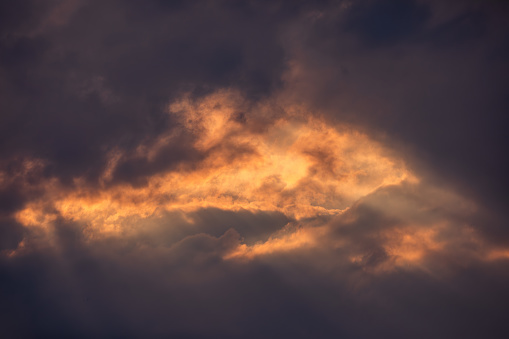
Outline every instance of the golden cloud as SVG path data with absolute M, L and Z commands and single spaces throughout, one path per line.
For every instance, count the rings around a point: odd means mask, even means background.
M 146 186 L 138 188 L 125 184 L 99 190 L 88 189 L 85 183 L 76 178 L 76 190 L 69 192 L 50 187 L 44 200 L 32 203 L 17 214 L 17 220 L 27 226 L 44 226 L 54 219 L 44 207 L 51 200 L 54 214 L 87 225 L 91 235 L 96 236 L 102 233 L 121 232 L 123 220 L 133 217 L 145 218 L 165 210 L 191 211 L 207 207 L 215 207 L 225 210 L 278 211 L 297 219 L 341 213 L 355 201 L 381 187 L 415 179 L 401 160 L 391 158 L 383 147 L 363 134 L 343 126 L 332 127 L 295 107 L 288 108 L 283 114 L 274 114 L 275 107 L 267 103 L 250 108 L 250 112 L 242 113 L 246 105 L 242 97 L 234 91 L 220 91 L 197 102 L 186 96 L 169 105 L 168 111 L 180 122 L 181 127 L 164 135 L 155 143 L 138 147 L 136 156 L 150 160 L 164 147 L 175 142 L 176 135 L 184 130 L 194 136 L 193 147 L 207 156 L 192 166 L 181 166 L 169 172 L 151 176 Z M 108 167 L 102 177 L 106 182 L 124 155 L 118 152 L 112 152 Z
M 351 246 L 355 240 L 333 236 L 334 226 L 329 221 L 341 216 L 343 225 L 355 221 L 356 216 L 346 213 L 360 201 L 375 209 L 400 220 L 400 225 L 379 230 L 376 234 L 378 245 L 391 260 L 379 267 L 383 270 L 396 266 L 420 265 L 429 253 L 444 251 L 453 243 L 458 241 L 477 249 L 482 260 L 495 260 L 507 257 L 507 249 L 489 249 L 477 239 L 471 225 L 459 225 L 435 214 L 436 206 L 454 211 L 458 214 L 469 214 L 476 206 L 448 190 L 421 186 L 416 176 L 407 169 L 404 162 L 379 143 L 372 140 L 365 134 L 345 125 L 332 126 L 299 106 L 280 107 L 269 101 L 254 106 L 235 91 L 222 90 L 196 101 L 185 95 L 168 106 L 168 112 L 180 125 L 149 144 L 142 144 L 130 155 L 113 150 L 101 179 L 101 188 L 90 188 L 83 179 L 75 178 L 74 189 L 63 189 L 55 179 L 45 183 L 43 199 L 31 202 L 16 214 L 17 222 L 50 234 L 54 223 L 59 217 L 83 226 L 89 241 L 111 236 L 119 237 L 135 233 L 138 221 L 177 211 L 192 225 L 193 219 L 188 214 L 203 208 L 216 208 L 227 211 L 280 212 L 295 221 L 266 240 L 249 246 L 241 243 L 222 257 L 227 260 L 248 259 L 301 249 L 325 246 L 349 249 L 350 262 L 364 265 L 372 256 Z M 151 162 L 164 150 L 178 142 L 182 134 L 190 135 L 191 148 L 200 153 L 201 157 L 183 162 L 167 171 L 150 176 L 142 187 L 112 183 L 115 170 L 123 161 L 133 157 Z M 391 187 L 405 188 L 408 192 L 419 190 L 419 199 L 391 193 Z M 23 167 L 25 172 L 42 167 L 42 161 L 27 161 Z M 457 240 L 443 235 L 448 232 L 457 232 Z

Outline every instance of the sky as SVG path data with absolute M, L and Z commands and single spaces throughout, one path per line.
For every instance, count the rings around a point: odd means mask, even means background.
M 14 338 L 506 338 L 509 334 L 509 198 L 508 115 L 509 103 L 509 4 L 503 1 L 375 0 L 273 0 L 161 1 L 12 0 L 0 2 L 0 337 Z

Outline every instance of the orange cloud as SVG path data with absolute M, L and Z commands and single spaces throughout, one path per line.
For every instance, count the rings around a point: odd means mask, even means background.
M 140 145 L 132 156 L 113 149 L 101 179 L 102 188 L 90 188 L 84 180 L 75 178 L 75 190 L 63 189 L 55 180 L 44 183 L 45 196 L 41 199 L 30 203 L 16 214 L 17 222 L 50 234 L 54 222 L 60 217 L 82 225 L 89 240 L 110 236 L 122 236 L 134 231 L 137 221 L 157 217 L 168 211 L 179 211 L 184 214 L 211 207 L 231 211 L 277 211 L 298 222 L 302 220 L 300 228 L 288 227 L 262 242 L 252 245 L 240 244 L 222 258 L 227 259 L 248 259 L 278 253 L 323 246 L 347 248 L 350 252 L 350 262 L 363 264 L 371 255 L 350 247 L 352 240 L 330 237 L 333 226 L 324 222 L 310 226 L 309 220 L 314 218 L 340 216 L 356 219 L 343 213 L 367 196 L 369 206 L 399 220 L 401 225 L 381 230 L 376 236 L 380 246 L 391 261 L 383 270 L 403 265 L 420 265 L 430 253 L 445 251 L 452 241 L 474 244 L 484 261 L 508 258 L 506 249 L 489 249 L 475 239 L 475 235 L 466 228 L 458 233 L 458 239 L 443 238 L 447 231 L 458 230 L 458 226 L 436 217 L 427 203 L 464 214 L 476 208 L 471 203 L 444 189 L 420 186 L 418 200 L 391 191 L 390 187 L 405 187 L 406 192 L 412 192 L 420 181 L 406 168 L 404 163 L 366 135 L 346 126 L 330 126 L 301 107 L 291 106 L 280 112 L 274 103 L 266 102 L 253 108 L 237 92 L 224 90 L 217 92 L 199 101 L 193 101 L 186 95 L 168 106 L 168 112 L 180 123 L 180 127 L 163 135 L 154 143 Z M 190 164 L 184 163 L 168 171 L 151 176 L 143 187 L 136 187 L 126 184 L 111 185 L 116 167 L 129 156 L 153 160 L 163 150 L 177 141 L 180 133 L 187 133 L 192 136 L 192 146 L 204 156 Z M 40 169 L 43 164 L 39 161 L 25 161 L 23 172 Z M 0 174 L 0 183 L 6 179 Z
M 200 208 L 214 207 L 226 210 L 278 211 L 297 219 L 341 213 L 355 201 L 382 186 L 395 184 L 414 178 L 402 161 L 389 157 L 383 147 L 363 134 L 345 127 L 330 127 L 317 118 L 313 118 L 298 108 L 290 108 L 278 117 L 271 112 L 275 107 L 269 103 L 254 107 L 246 114 L 238 113 L 248 108 L 239 94 L 232 91 L 220 91 L 199 101 L 193 101 L 187 96 L 169 105 L 169 113 L 179 120 L 183 129 L 195 136 L 194 147 L 207 156 L 191 168 L 185 166 L 149 178 L 147 185 L 139 188 L 123 185 L 91 191 L 78 178 L 75 182 L 77 189 L 71 192 L 59 192 L 57 188 L 51 187 L 48 194 L 56 213 L 68 219 L 88 225 L 89 231 L 94 234 L 121 232 L 124 219 L 135 217 L 145 218 L 165 210 L 193 211 Z M 42 209 L 42 202 L 34 202 L 17 214 L 17 220 L 25 225 L 46 224 L 52 220 Z M 136 156 L 151 159 L 162 148 L 175 141 L 176 130 L 164 135 L 155 143 L 138 147 Z M 109 163 L 102 178 L 104 183 L 110 179 L 115 167 L 124 155 L 113 151 Z
M 326 232 L 326 226 L 320 227 L 310 227 L 294 229 L 272 237 L 265 242 L 256 244 L 252 246 L 248 246 L 244 244 L 239 245 L 236 249 L 224 256 L 224 259 L 234 259 L 238 258 L 251 259 L 258 256 L 269 255 L 275 253 L 285 252 L 308 247 L 315 247 L 321 236 L 323 236 Z

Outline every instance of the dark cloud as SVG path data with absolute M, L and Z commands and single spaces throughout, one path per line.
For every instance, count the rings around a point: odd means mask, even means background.
M 1 1 L 0 11 L 0 338 L 62 337 L 292 338 L 507 338 L 509 232 L 507 135 L 509 30 L 507 22 L 509 7 L 504 2 L 382 1 L 51 1 Z M 235 205 L 235 191 L 208 192 L 206 197 L 189 196 L 191 210 L 165 210 L 165 204 L 180 193 L 174 187 L 157 196 L 157 185 L 164 185 L 164 178 L 148 189 L 152 177 L 168 172 L 204 174 L 189 185 L 216 180 L 203 167 L 216 161 L 237 165 L 258 153 L 235 137 L 261 135 L 291 112 L 292 105 L 300 105 L 323 121 L 366 133 L 404 159 L 418 180 L 383 186 L 356 201 L 336 216 L 295 217 L 283 214 L 291 208 L 339 208 L 340 194 L 331 189 L 330 201 L 322 202 L 327 185 L 314 180 L 340 177 L 334 152 L 310 145 L 308 181 L 302 180 L 288 189 L 278 172 L 256 187 L 269 206 L 272 195 L 287 198 L 274 200 L 274 211 L 244 210 Z M 169 111 L 169 104 L 188 97 L 194 105 L 211 103 L 199 100 L 222 90 L 240 94 L 222 107 L 233 110 L 221 138 L 205 147 L 207 129 L 198 122 L 189 127 L 188 115 Z M 206 207 L 209 196 L 230 207 Z M 102 203 L 96 216 L 79 218 Z M 294 244 L 291 236 L 309 238 L 313 241 Z M 131 197 L 128 190 L 146 189 L 146 193 Z M 208 118 L 206 109 L 196 119 Z M 245 166 L 257 170 L 254 160 Z M 104 229 L 94 229 L 102 221 Z
M 203 233 L 211 235 L 218 238 L 230 229 L 235 229 L 240 235 L 244 243 L 251 245 L 258 242 L 264 242 L 275 232 L 281 229 L 292 220 L 280 212 L 259 212 L 255 213 L 245 210 L 241 210 L 236 212 L 223 210 L 216 208 L 203 208 L 193 212 L 185 213 L 179 211 L 175 212 L 167 212 L 159 216 L 155 216 L 151 218 L 141 218 L 127 221 L 133 233 L 129 237 L 131 241 L 142 242 L 150 246 L 169 246 L 189 236 Z
M 415 229 L 432 227 L 436 220 L 450 220 L 456 206 L 435 211 L 430 218 L 423 210 L 437 205 L 437 197 L 429 196 L 417 204 L 416 199 L 424 199 L 411 187 L 382 190 L 360 202 L 346 214 L 332 221 L 328 233 L 318 247 L 274 254 L 248 261 L 224 260 L 223 255 L 238 245 L 242 234 L 231 228 L 216 237 L 202 232 L 206 226 L 229 225 L 249 233 L 245 226 L 269 217 L 241 212 L 228 214 L 219 210 L 202 210 L 193 216 L 199 226 L 201 220 L 209 220 L 211 224 L 193 228 L 194 233 L 174 242 L 147 242 L 143 237 L 123 238 L 110 238 L 89 242 L 83 232 L 84 228 L 60 219 L 54 223 L 53 243 L 57 246 L 48 246 L 48 240 L 30 236 L 26 241 L 40 244 L 37 250 L 2 259 L 0 264 L 2 302 L 2 332 L 4 336 L 31 337 L 42 335 L 84 337 L 126 337 L 167 336 L 199 338 L 230 337 L 244 336 L 250 338 L 291 336 L 299 338 L 317 337 L 371 338 L 388 337 L 401 338 L 454 337 L 477 338 L 484 335 L 494 338 L 503 338 L 507 330 L 504 316 L 507 311 L 507 260 L 484 261 L 472 250 L 462 253 L 459 261 L 458 252 L 449 248 L 427 253 L 422 266 L 403 266 L 381 271 L 375 269 L 393 259 L 380 247 L 388 244 L 381 232 L 395 230 L 407 220 L 416 220 L 422 224 L 410 227 Z M 387 203 L 399 206 L 400 199 L 408 202 L 411 208 L 401 207 L 407 214 L 387 209 Z M 355 252 L 366 253 L 362 262 L 349 260 Z M 461 234 L 441 234 L 453 241 L 463 242 Z M 343 246 L 330 246 L 336 240 L 343 240 Z
M 348 11 L 346 22 L 343 28 L 348 32 L 352 32 L 356 34 L 369 45 L 376 45 L 396 43 L 410 37 L 414 38 L 419 35 L 419 31 L 429 18 L 430 11 L 427 5 L 417 3 L 412 1 L 396 0 L 391 0 L 382 2 L 378 1 L 362 2 L 354 2 Z
M 508 8 L 503 3 L 491 2 L 482 7 L 479 3 L 449 4 L 439 5 L 433 2 L 397 2 L 355 2 L 343 11 L 326 13 L 318 20 L 306 26 L 304 44 L 296 41 L 294 51 L 301 72 L 288 82 L 298 93 L 295 98 L 308 103 L 336 121 L 346 121 L 377 135 L 386 143 L 392 139 L 394 148 L 400 148 L 414 164 L 414 170 L 425 176 L 433 171 L 435 178 L 474 198 L 506 219 L 508 163 L 505 150 L 508 143 L 506 130 L 508 104 L 506 90 L 509 77 L 504 48 L 508 30 L 505 19 Z M 508 240 L 505 226 L 496 233 Z M 353 26 L 347 31 L 337 29 L 343 23 Z
M 230 2 L 169 2 L 149 1 L 141 5 L 133 2 L 78 3 L 73 7 L 65 8 L 63 2 L 48 3 L 40 12 L 34 4 L 6 6 L 5 16 L 19 18 L 4 21 L 0 58 L 2 98 L 1 134 L 0 141 L 2 156 L 6 160 L 15 156 L 42 158 L 48 161 L 48 174 L 69 183 L 76 177 L 85 177 L 93 184 L 104 169 L 108 152 L 116 147 L 129 152 L 142 143 L 157 139 L 158 135 L 176 126 L 166 113 L 166 104 L 182 91 L 193 91 L 197 95 L 223 87 L 236 87 L 255 98 L 266 95 L 280 84 L 280 77 L 285 68 L 284 52 L 278 40 L 278 30 L 288 19 L 284 4 L 255 3 L 236 6 Z M 126 164 L 119 172 L 122 180 L 137 180 L 141 173 L 153 173 L 170 168 L 175 161 L 182 161 L 191 146 L 184 140 L 161 153 L 161 159 L 153 164 L 139 163 Z
M 0 251 L 8 250 L 12 250 L 16 249 L 18 245 L 22 240 L 24 236 L 25 231 L 23 226 L 14 220 L 5 217 L 0 219 Z

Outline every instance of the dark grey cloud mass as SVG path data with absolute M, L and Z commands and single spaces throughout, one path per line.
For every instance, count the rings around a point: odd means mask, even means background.
M 439 179 L 474 197 L 501 218 L 497 226 L 487 227 L 498 238 L 508 239 L 507 214 L 507 195 L 509 164 L 506 155 L 509 142 L 506 131 L 508 102 L 507 90 L 509 86 L 507 6 L 505 2 L 490 1 L 483 3 L 476 1 L 460 3 L 454 2 L 362 1 L 352 3 L 348 11 L 326 17 L 306 30 L 307 40 L 299 50 L 300 56 L 311 69 L 306 75 L 307 84 L 300 89 L 298 96 L 307 95 L 314 105 L 329 111 L 331 118 L 350 121 L 392 139 L 414 157 L 416 171 L 430 170 L 438 172 Z M 320 59 L 316 60 L 317 48 Z
M 501 1 L 226 1 L 39 1 L 0 1 L 0 338 L 486 338 L 508 338 L 509 330 L 506 319 L 509 309 L 509 201 L 508 197 L 509 5 Z M 142 190 L 153 176 L 174 171 L 193 171 L 218 150 L 196 147 L 201 132 L 182 128 L 184 123 L 168 112 L 168 104 L 185 95 L 197 100 L 223 89 L 238 91 L 244 100 L 236 117 L 240 125 L 260 118 L 255 133 L 262 133 L 274 122 L 251 107 L 270 100 L 301 105 L 329 124 L 347 124 L 392 149 L 422 181 L 382 187 L 359 199 L 344 214 L 303 219 L 277 211 L 230 210 L 204 205 L 191 211 L 164 211 L 125 220 L 121 236 L 91 237 L 89 225 L 61 214 L 50 199 L 87 186 L 93 196 L 119 186 Z M 251 248 L 282 236 L 291 228 L 316 231 L 318 245 L 243 259 L 229 259 L 228 255 L 245 244 Z M 49 219 L 35 219 L 49 229 L 25 226 L 18 215 L 28 204 L 37 202 Z M 232 161 L 252 152 L 241 145 L 226 145 Z M 149 156 L 142 150 L 150 148 L 157 150 Z M 285 116 L 283 106 L 274 116 Z M 168 135 L 172 141 L 158 145 Z M 116 166 L 108 172 L 114 157 Z
M 390 188 L 360 202 L 346 214 L 330 221 L 332 233 L 324 235 L 321 248 L 299 250 L 290 254 L 279 254 L 247 262 L 224 261 L 221 255 L 238 244 L 240 234 L 231 228 L 218 237 L 208 235 L 229 222 L 233 216 L 219 213 L 209 220 L 206 232 L 183 238 L 161 233 L 158 227 L 144 237 L 105 240 L 89 245 L 79 227 L 58 220 L 55 224 L 54 246 L 48 246 L 49 240 L 31 236 L 30 240 L 38 250 L 26 255 L 2 259 L 0 265 L 2 300 L 2 331 L 6 337 L 147 337 L 207 338 L 218 337 L 277 338 L 284 336 L 303 338 L 313 337 L 378 338 L 382 336 L 397 338 L 456 338 L 504 338 L 506 333 L 508 262 L 503 260 L 485 262 L 474 256 L 469 247 L 476 245 L 463 241 L 460 227 L 445 231 L 440 237 L 456 239 L 438 256 L 430 255 L 421 268 L 401 267 L 380 275 L 375 273 L 391 260 L 381 247 L 380 232 L 397 228 L 403 221 L 397 212 L 385 214 L 377 195 L 403 200 L 416 206 L 408 210 L 420 216 L 411 220 L 430 218 L 423 209 L 430 206 L 414 200 L 420 198 L 405 189 Z M 434 212 L 430 217 L 453 220 L 454 205 Z M 241 218 L 248 224 L 272 217 L 267 215 L 245 215 Z M 334 248 L 326 245 L 337 240 L 347 241 L 345 246 Z M 347 257 L 353 253 L 362 253 L 362 261 L 353 262 Z M 215 211 L 199 211 L 199 218 Z M 281 217 L 273 214 L 274 223 Z

